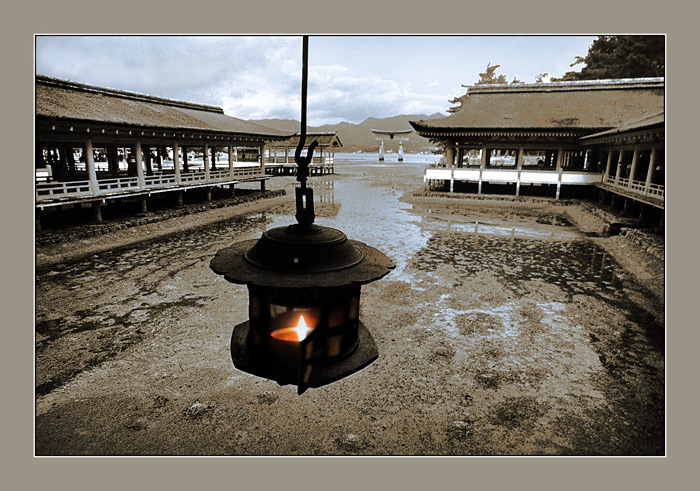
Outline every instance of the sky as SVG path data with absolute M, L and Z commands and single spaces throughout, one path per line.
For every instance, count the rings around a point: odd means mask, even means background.
M 577 56 L 585 56 L 595 36 L 312 36 L 309 40 L 307 122 L 310 127 L 346 122 L 358 124 L 370 117 L 383 118 L 402 114 L 419 115 L 446 114 L 451 100 L 466 93 L 464 86 L 474 84 L 489 63 L 500 66 L 495 73 L 530 83 L 542 72 L 556 78 L 571 70 L 580 70 L 581 65 L 570 67 Z M 35 39 L 35 69 L 38 74 L 94 85 L 172 99 L 222 107 L 227 115 L 247 120 L 275 118 L 300 120 L 302 36 L 72 36 L 38 35 Z

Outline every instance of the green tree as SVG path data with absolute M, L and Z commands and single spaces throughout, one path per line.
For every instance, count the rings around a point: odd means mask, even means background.
M 585 57 L 577 56 L 572 66 L 583 64 L 581 71 L 572 71 L 566 73 L 556 81 L 632 78 L 653 77 L 663 77 L 665 70 L 665 37 L 660 35 L 624 35 L 622 36 L 599 36 L 591 45 Z

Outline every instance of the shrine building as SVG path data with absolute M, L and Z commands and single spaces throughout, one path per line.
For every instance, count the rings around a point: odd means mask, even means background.
M 176 204 L 182 204 L 182 193 L 195 189 L 204 189 L 206 199 L 211 199 L 211 188 L 218 187 L 235 192 L 235 185 L 242 182 L 259 182 L 262 190 L 268 178 L 265 171 L 266 144 L 286 140 L 290 133 L 225 115 L 222 108 L 172 100 L 78 83 L 37 75 L 35 81 L 35 195 L 37 226 L 42 212 L 77 206 L 91 206 L 95 221 L 101 220 L 101 206 L 117 206 L 125 200 L 138 200 L 142 213 L 147 211 L 148 196 L 159 193 L 168 193 Z
M 424 178 L 428 189 L 437 187 L 479 195 L 546 196 L 558 199 L 596 196 L 645 217 L 654 214 L 663 224 L 665 159 L 665 87 L 663 78 L 646 78 L 543 83 L 478 85 L 468 87 L 466 94 L 452 101 L 461 105 L 450 110 L 452 114 L 443 118 L 411 122 L 416 132 L 441 146 L 444 151 L 444 160 L 426 170 Z
M 302 154 L 306 156 L 313 141 L 317 142 L 308 170 L 310 176 L 334 174 L 335 152 L 343 146 L 336 132 L 307 132 Z M 267 147 L 266 163 L 266 173 L 273 175 L 295 175 L 298 167 L 295 162 L 294 157 L 301 136 L 297 133 L 287 138 L 270 142 Z

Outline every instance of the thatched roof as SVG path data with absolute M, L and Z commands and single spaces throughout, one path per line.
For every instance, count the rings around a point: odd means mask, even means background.
M 422 136 L 439 136 L 446 131 L 453 134 L 458 130 L 472 131 L 537 129 L 542 130 L 572 130 L 587 133 L 597 132 L 617 127 L 629 120 L 663 112 L 664 108 L 664 78 L 634 79 L 499 85 L 482 85 L 469 87 L 466 95 L 458 99 L 463 104 L 449 117 L 414 122 L 410 123 Z
M 323 148 L 332 147 L 338 148 L 343 146 L 338 137 L 336 132 L 308 132 L 306 135 L 305 147 L 308 147 L 314 139 L 318 142 L 318 146 Z M 296 148 L 298 146 L 300 135 L 297 133 L 283 140 L 275 142 L 275 145 L 292 147 Z
M 37 75 L 35 88 L 36 94 L 36 102 L 35 111 L 37 118 L 122 125 L 150 128 L 184 130 L 240 134 L 277 138 L 286 136 L 290 133 L 225 115 L 222 108 L 166 99 L 140 94 L 93 86 Z
M 649 129 L 656 127 L 663 128 L 665 121 L 665 115 L 663 111 L 657 113 L 645 116 L 641 118 L 636 118 L 627 121 L 615 128 L 583 137 L 582 140 L 588 140 L 631 132 Z

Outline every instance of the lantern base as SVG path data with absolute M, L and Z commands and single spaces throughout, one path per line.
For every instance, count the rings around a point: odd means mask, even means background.
M 366 367 L 378 358 L 378 350 L 375 342 L 369 331 L 362 323 L 358 321 L 358 347 L 346 357 L 329 364 L 319 364 L 315 365 L 309 381 L 305 386 L 315 388 L 330 384 L 354 373 Z M 250 350 L 246 341 L 249 329 L 249 322 L 247 321 L 236 326 L 233 331 L 231 341 L 231 353 L 234 366 L 238 369 L 250 374 L 276 381 L 279 385 L 286 385 L 291 384 L 298 385 L 296 376 L 288 373 L 286 377 L 280 373 L 279 367 L 269 366 L 256 359 L 254 354 Z

